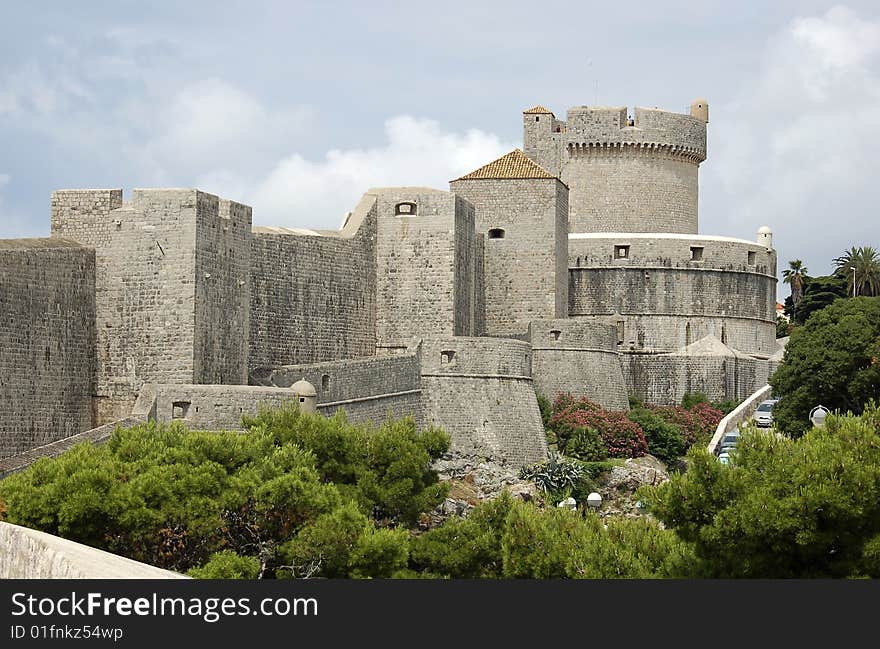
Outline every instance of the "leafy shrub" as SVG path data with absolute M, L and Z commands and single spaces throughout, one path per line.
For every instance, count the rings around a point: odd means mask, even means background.
M 476 507 L 466 519 L 454 518 L 448 520 L 442 525 L 411 540 L 410 558 L 411 566 L 417 570 L 457 578 L 500 578 L 502 574 L 502 561 L 501 543 L 508 515 L 515 502 L 508 492 L 503 492 L 501 496 Z
M 552 404 L 546 396 L 539 394 L 536 395 L 543 426 L 545 429 L 549 428 L 549 422 L 552 415 L 553 408 Z
M 447 484 L 438 482 L 436 473 L 431 468 L 431 462 L 448 450 L 450 437 L 442 430 L 431 428 L 418 432 L 413 418 L 389 419 L 377 428 L 349 424 L 341 409 L 331 418 L 301 412 L 296 406 L 261 411 L 257 416 L 243 418 L 244 426 L 251 431 L 265 431 L 277 445 L 293 444 L 312 453 L 322 478 L 337 485 L 343 498 L 356 500 L 363 512 L 381 524 L 414 523 L 421 512 L 431 510 L 446 498 Z
M 707 434 L 702 420 L 690 411 L 679 406 L 661 406 L 651 408 L 651 410 L 656 416 L 661 418 L 668 423 L 677 427 L 680 431 L 685 448 L 689 448 L 699 441 L 708 443 L 711 436 Z M 714 433 L 714 427 L 711 432 Z
M 665 462 L 669 463 L 682 455 L 685 449 L 685 443 L 680 430 L 677 426 L 668 422 L 651 410 L 642 408 L 631 410 L 628 414 L 628 418 L 641 426 L 647 441 L 649 453 Z
M 358 557 L 375 558 L 379 577 L 401 567 L 400 550 L 393 547 L 396 532 L 378 534 L 373 516 L 384 527 L 413 522 L 444 500 L 448 485 L 439 482 L 430 464 L 448 448 L 449 436 L 438 430 L 417 431 L 412 419 L 388 420 L 377 428 L 350 425 L 341 413 L 331 418 L 300 412 L 295 405 L 246 418 L 250 434 L 191 432 L 178 423 L 167 425 L 153 423 L 117 430 L 105 446 L 78 445 L 57 458 L 39 460 L 29 468 L 0 482 L 0 499 L 8 504 L 7 520 L 171 570 L 184 571 L 201 567 L 204 575 L 252 574 L 252 559 L 257 557 L 261 578 L 296 573 L 296 566 L 311 566 L 317 574 L 374 576 Z
M 650 511 L 684 541 L 692 545 L 697 558 L 692 577 L 731 578 L 811 578 L 880 577 L 877 540 L 880 536 L 880 520 L 877 505 L 880 500 L 880 412 L 869 405 L 865 416 L 829 416 L 824 427 L 811 429 L 801 438 L 793 439 L 756 430 L 744 432 L 738 443 L 735 471 L 724 465 L 704 449 L 691 449 L 688 470 L 657 487 L 642 488 L 638 497 L 650 503 Z
M 573 431 L 568 440 L 565 449 L 566 453 L 570 456 L 586 462 L 595 462 L 603 460 L 608 457 L 608 452 L 602 439 L 598 431 L 591 428 L 578 428 Z
M 708 404 L 709 400 L 706 394 L 701 392 L 697 392 L 693 393 L 685 393 L 682 398 L 681 407 L 687 410 L 691 410 L 695 406 L 699 404 Z

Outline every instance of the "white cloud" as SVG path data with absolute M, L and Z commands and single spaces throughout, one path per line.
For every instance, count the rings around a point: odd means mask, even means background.
M 876 150 L 873 140 L 880 127 L 880 113 L 876 108 L 880 99 L 880 21 L 865 20 L 844 7 L 836 7 L 821 16 L 796 19 L 770 41 L 762 68 L 752 82 L 743 86 L 736 101 L 713 111 L 711 164 L 706 166 L 706 184 L 719 191 L 707 209 L 725 211 L 726 222 L 711 227 L 750 236 L 762 222 L 774 228 L 781 269 L 793 258 L 803 258 L 814 275 L 828 272 L 832 258 L 851 245 L 880 244 L 880 225 L 875 206 L 880 198 L 880 184 L 876 180 Z
M 265 224 L 327 228 L 338 228 L 345 212 L 351 210 L 366 189 L 379 186 L 429 186 L 447 190 L 448 181 L 489 162 L 512 149 L 516 145 L 501 142 L 496 135 L 473 129 L 463 133 L 445 132 L 436 121 L 401 115 L 385 121 L 386 143 L 372 149 L 330 150 L 320 162 L 309 161 L 297 154 L 292 154 L 279 161 L 268 177 L 259 182 L 246 196 L 254 207 L 255 221 Z

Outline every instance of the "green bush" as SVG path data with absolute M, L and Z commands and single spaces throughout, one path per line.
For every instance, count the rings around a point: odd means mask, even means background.
M 804 325 L 794 330 L 786 347 L 783 361 L 770 379 L 775 393 L 783 398 L 773 407 L 774 426 L 788 435 L 797 436 L 810 428 L 809 411 L 820 404 L 832 410 L 859 414 L 870 399 L 880 399 L 880 298 L 858 297 L 836 301 L 812 314 Z
M 670 463 L 680 456 L 685 451 L 685 444 L 682 434 L 681 429 L 647 408 L 630 410 L 627 417 L 632 421 L 640 425 L 644 433 L 648 446 L 648 452 L 666 463 Z
M 187 574 L 196 579 L 255 579 L 259 576 L 261 567 L 259 559 L 255 557 L 241 556 L 230 550 L 214 553 L 203 566 L 190 569 Z
M 595 462 L 605 460 L 608 456 L 608 451 L 598 431 L 594 429 L 581 427 L 574 430 L 571 434 L 566 444 L 565 451 L 568 456 L 573 457 L 586 462 Z
M 400 523 L 410 524 L 444 500 L 448 485 L 439 482 L 430 464 L 448 448 L 448 434 L 432 429 L 419 433 L 411 419 L 389 420 L 377 427 L 350 425 L 341 413 L 331 418 L 301 412 L 294 405 L 245 419 L 250 434 L 192 432 L 180 425 L 149 424 L 117 430 L 105 446 L 78 445 L 57 458 L 41 460 L 0 483 L 0 501 L 8 505 L 7 520 L 171 570 L 184 571 L 201 567 L 205 574 L 231 574 L 252 565 L 243 558 L 258 557 L 261 577 L 299 575 L 310 571 L 321 576 L 386 576 L 401 566 L 400 551 L 393 548 L 396 531 L 379 535 L 376 526 L 393 527 Z M 377 561 L 375 575 L 362 561 L 369 556 Z M 226 549 L 233 554 L 216 555 Z

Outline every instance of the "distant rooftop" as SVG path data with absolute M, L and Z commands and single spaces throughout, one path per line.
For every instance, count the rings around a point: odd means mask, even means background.
M 456 180 L 485 179 L 556 179 L 557 177 L 550 173 L 527 157 L 520 149 L 515 149 L 509 153 Z
M 523 111 L 523 114 L 554 114 L 550 110 L 540 105 L 534 107 Z

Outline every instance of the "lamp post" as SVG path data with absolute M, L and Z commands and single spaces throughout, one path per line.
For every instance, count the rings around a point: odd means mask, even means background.
M 597 511 L 599 506 L 601 505 L 602 499 L 601 495 L 595 492 L 591 492 L 587 498 L 587 504 L 595 511 Z
M 853 272 L 853 297 L 856 297 L 856 267 L 854 266 L 850 266 L 850 268 Z

